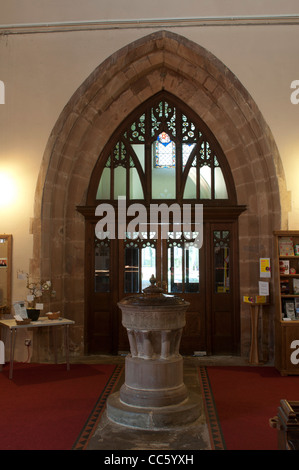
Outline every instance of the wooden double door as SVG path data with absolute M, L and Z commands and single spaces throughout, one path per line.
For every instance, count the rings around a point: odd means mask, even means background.
M 204 225 L 202 246 L 198 246 L 196 241 L 175 236 L 170 232 L 168 238 L 136 238 L 100 240 L 95 237 L 95 224 L 91 221 L 86 223 L 85 300 L 85 344 L 86 354 L 114 354 L 130 351 L 126 332 L 121 323 L 121 312 L 117 304 L 124 296 L 141 294 L 143 288 L 149 286 L 149 280 L 153 273 L 158 283 L 168 294 L 179 296 L 190 303 L 186 316 L 186 324 L 182 336 L 180 352 L 188 355 L 200 352 L 208 354 L 239 354 L 239 289 L 237 220 L 226 222 L 205 221 Z

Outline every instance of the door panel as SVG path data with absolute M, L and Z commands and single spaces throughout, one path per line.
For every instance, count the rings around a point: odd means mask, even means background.
M 211 354 L 235 354 L 237 350 L 238 336 L 239 314 L 237 310 L 237 301 L 239 288 L 237 258 L 237 248 L 236 223 L 227 223 L 223 224 L 211 224 L 210 228 L 212 277 L 211 275 L 211 313 L 210 318 L 211 340 Z
M 86 313 L 85 318 L 85 349 L 87 353 L 100 354 L 105 353 L 112 354 L 117 352 L 117 331 L 118 327 L 117 310 L 117 293 L 114 286 L 118 284 L 118 271 L 117 267 L 118 251 L 118 247 L 114 240 L 100 240 L 95 237 L 95 224 L 91 223 L 87 225 L 86 238 L 86 249 L 85 253 L 86 259 L 85 304 Z

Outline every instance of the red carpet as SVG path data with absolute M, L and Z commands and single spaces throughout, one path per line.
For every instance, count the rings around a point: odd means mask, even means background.
M 107 398 L 116 388 L 122 376 L 123 366 L 105 365 L 72 364 L 69 372 L 64 364 L 23 364 L 15 363 L 13 380 L 8 379 L 9 365 L 5 366 L 0 376 L 1 405 L 0 418 L 0 450 L 76 450 L 85 449 L 89 440 L 96 428 L 103 412 Z M 199 367 L 199 375 L 209 428 L 212 448 L 216 450 L 277 450 L 277 431 L 269 427 L 269 419 L 275 416 L 281 399 L 299 401 L 299 376 L 282 377 L 273 367 Z
M 122 368 L 114 365 L 100 365 L 72 364 L 68 372 L 65 364 L 23 364 L 15 363 L 13 380 L 8 379 L 9 365 L 5 366 L 0 374 L 1 407 L 0 422 L 0 450 L 67 450 L 72 448 L 78 436 L 89 417 L 90 413 L 95 417 L 95 407 L 98 415 L 95 419 L 99 419 L 107 398 L 117 381 Z
M 293 376 L 281 377 L 277 370 L 271 367 L 206 367 L 206 377 L 204 368 L 200 368 L 203 390 L 206 400 L 206 408 L 211 418 L 210 423 L 210 433 L 214 442 L 214 447 L 230 450 L 277 450 L 277 431 L 269 426 L 269 419 L 276 416 L 281 399 L 286 399 L 290 401 L 299 401 L 299 376 Z

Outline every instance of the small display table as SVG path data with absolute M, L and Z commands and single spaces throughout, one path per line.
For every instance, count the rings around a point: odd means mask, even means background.
M 40 317 L 38 321 L 32 321 L 28 324 L 22 325 L 16 323 L 15 319 L 6 319 L 0 320 L 0 326 L 4 327 L 9 331 L 10 335 L 10 363 L 9 378 L 12 379 L 13 375 L 13 369 L 14 353 L 16 336 L 19 329 L 30 328 L 49 327 L 53 328 L 53 332 L 55 332 L 57 326 L 63 326 L 65 335 L 65 348 L 67 371 L 70 367 L 69 362 L 69 326 L 74 324 L 75 322 L 71 320 L 63 318 L 60 318 L 56 320 L 50 320 L 46 317 Z M 56 347 L 55 335 L 54 337 L 54 342 L 55 362 L 57 362 Z

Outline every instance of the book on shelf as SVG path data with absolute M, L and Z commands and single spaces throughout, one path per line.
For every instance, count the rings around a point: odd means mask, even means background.
M 282 304 L 282 310 L 283 318 L 281 319 L 288 321 L 292 321 L 299 320 L 299 298 L 294 298 L 296 299 L 283 299 Z
M 297 295 L 299 294 L 299 279 L 295 278 L 293 280 L 293 293 Z
M 289 280 L 287 279 L 283 280 L 280 280 L 280 290 L 281 294 L 286 295 L 290 293 L 290 289 Z
M 294 251 L 293 238 L 291 237 L 280 237 L 279 240 L 279 255 L 282 256 L 294 256 Z
M 284 303 L 284 308 L 283 310 L 286 318 L 289 318 L 290 320 L 294 320 L 296 319 L 295 308 L 295 304 L 293 300 L 286 300 Z
M 289 274 L 290 267 L 289 260 L 280 260 L 279 262 L 280 274 Z

